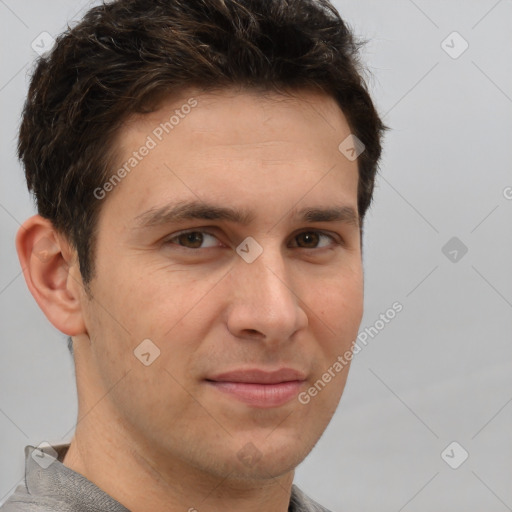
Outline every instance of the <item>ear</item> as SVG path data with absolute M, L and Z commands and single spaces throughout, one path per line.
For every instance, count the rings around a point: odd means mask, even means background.
M 78 257 L 65 238 L 57 232 L 50 221 L 37 214 L 25 221 L 17 232 L 16 241 L 16 248 L 28 288 L 41 309 L 52 324 L 60 331 L 69 336 L 75 336 L 86 332 L 82 311 L 82 301 L 85 293 L 78 265 Z

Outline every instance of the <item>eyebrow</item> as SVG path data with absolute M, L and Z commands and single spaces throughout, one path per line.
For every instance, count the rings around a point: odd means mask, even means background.
M 183 202 L 152 208 L 135 217 L 136 229 L 155 227 L 187 220 L 199 219 L 204 220 L 223 220 L 247 226 L 255 219 L 255 214 L 247 210 L 207 203 L 200 201 L 192 201 L 190 202 Z M 290 214 L 300 221 L 309 223 L 322 222 L 343 222 L 358 227 L 360 218 L 352 206 L 336 205 L 328 207 L 309 207 L 299 210 L 293 209 Z

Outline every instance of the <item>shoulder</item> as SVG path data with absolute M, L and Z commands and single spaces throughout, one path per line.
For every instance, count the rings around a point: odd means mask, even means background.
M 302 491 L 295 485 L 292 485 L 292 489 L 289 510 L 289 512 L 331 512 L 310 498 Z
M 20 484 L 13 493 L 0 507 L 0 512 L 53 512 L 60 509 L 57 503 L 51 503 L 46 500 L 42 501 L 41 500 L 37 501 L 27 491 L 25 484 Z
M 14 491 L 0 507 L 0 512 L 54 512 L 57 510 L 60 512 L 70 512 L 74 509 L 71 504 L 68 508 L 67 504 L 51 496 L 47 496 L 33 495 L 27 490 L 26 479 L 23 483 L 19 484 Z

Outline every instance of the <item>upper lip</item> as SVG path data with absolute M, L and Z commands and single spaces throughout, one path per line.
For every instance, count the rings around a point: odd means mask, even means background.
M 243 369 L 235 370 L 216 375 L 212 377 L 205 379 L 211 381 L 226 382 L 255 383 L 264 384 L 274 384 L 293 381 L 301 381 L 305 380 L 305 375 L 301 372 L 291 368 L 283 368 L 274 371 L 270 371 L 259 369 Z

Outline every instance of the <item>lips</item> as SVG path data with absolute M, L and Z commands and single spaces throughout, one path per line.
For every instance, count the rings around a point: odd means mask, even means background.
M 299 371 L 289 368 L 284 368 L 274 371 L 267 371 L 259 369 L 236 370 L 224 373 L 208 378 L 207 380 L 222 382 L 237 382 L 244 383 L 267 384 L 274 384 L 291 381 L 301 381 L 305 380 L 305 375 Z
M 238 400 L 251 406 L 260 408 L 277 407 L 285 404 L 297 395 L 305 380 L 305 376 L 302 372 L 289 368 L 284 368 L 274 371 L 268 371 L 257 369 L 238 370 L 222 373 L 206 379 L 207 384 L 227 396 Z

